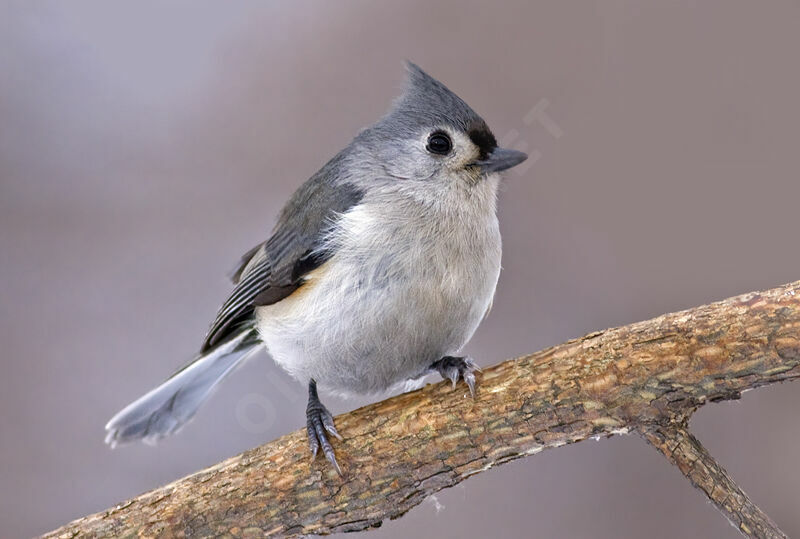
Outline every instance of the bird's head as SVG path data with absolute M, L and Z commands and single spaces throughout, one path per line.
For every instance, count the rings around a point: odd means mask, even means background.
M 388 175 L 399 180 L 438 181 L 466 180 L 473 185 L 490 174 L 506 170 L 523 162 L 528 156 L 523 152 L 498 147 L 495 137 L 483 119 L 459 97 L 443 84 L 426 73 L 418 66 L 409 62 L 407 88 L 383 118 L 358 137 L 372 149 Z

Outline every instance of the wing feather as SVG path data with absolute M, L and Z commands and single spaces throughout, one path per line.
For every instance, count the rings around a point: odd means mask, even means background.
M 330 167 L 336 165 L 340 159 L 338 155 L 298 190 L 287 204 L 271 237 L 266 241 L 254 247 L 243 256 L 231 277 L 236 285 L 219 310 L 205 338 L 201 349 L 203 353 L 225 342 L 240 331 L 243 326 L 253 327 L 255 306 L 275 303 L 287 297 L 301 286 L 305 275 L 328 259 L 333 254 L 322 250 L 325 238 L 335 220 L 340 215 L 361 201 L 362 192 L 350 184 L 335 185 L 323 179 L 331 174 Z

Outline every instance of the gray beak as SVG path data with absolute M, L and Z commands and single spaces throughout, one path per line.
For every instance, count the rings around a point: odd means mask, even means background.
M 498 172 L 511 168 L 521 163 L 527 159 L 528 155 L 520 151 L 498 147 L 494 149 L 490 155 L 484 160 L 477 160 L 474 164 L 480 167 L 481 171 L 485 173 Z

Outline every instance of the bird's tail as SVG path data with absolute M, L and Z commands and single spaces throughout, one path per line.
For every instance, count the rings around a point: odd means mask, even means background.
M 105 426 L 107 433 L 105 442 L 112 446 L 140 439 L 147 443 L 154 443 L 159 439 L 175 432 L 190 420 L 218 383 L 250 354 L 258 349 L 259 343 L 256 330 L 250 328 L 202 355 L 181 369 L 160 385 L 124 408 L 113 417 Z

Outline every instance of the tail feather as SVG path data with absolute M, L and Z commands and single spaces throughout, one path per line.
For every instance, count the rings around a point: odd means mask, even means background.
M 203 355 L 176 373 L 162 384 L 127 406 L 113 417 L 105 427 L 107 434 L 105 440 L 112 448 L 119 444 L 141 439 L 146 443 L 153 444 L 159 439 L 177 431 L 192 418 L 200 406 L 209 396 L 218 383 L 240 363 L 259 348 L 255 330 L 249 329 Z

